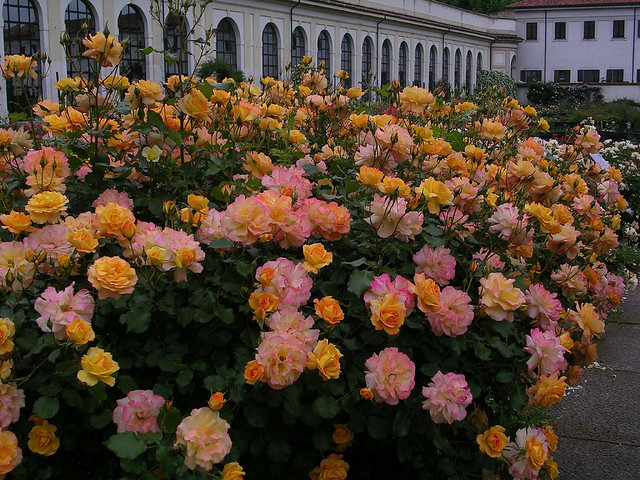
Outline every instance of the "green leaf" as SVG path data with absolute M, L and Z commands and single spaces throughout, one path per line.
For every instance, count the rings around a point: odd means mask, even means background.
M 159 360 L 158 365 L 162 371 L 169 372 L 177 372 L 181 367 L 180 362 L 181 364 L 181 356 L 175 353 L 171 353 L 164 356 Z
M 291 450 L 289 446 L 285 441 L 281 440 L 277 440 L 275 441 L 271 441 L 267 449 L 267 453 L 272 460 L 276 462 L 286 462 L 289 458 L 291 454 Z
M 399 410 L 396 414 L 394 418 L 393 425 L 393 433 L 399 437 L 403 437 L 408 435 L 411 425 L 411 410 Z
M 369 271 L 364 271 L 356 270 L 352 272 L 349 278 L 347 289 L 350 292 L 360 297 L 369 287 L 372 280 L 374 276 L 373 272 Z
M 180 387 L 184 387 L 190 383 L 193 378 L 193 373 L 191 369 L 187 368 L 181 370 L 177 376 L 176 379 L 176 384 Z
M 510 371 L 504 370 L 500 370 L 495 376 L 495 380 L 502 383 L 509 383 L 513 380 L 514 376 L 512 372 Z
M 120 323 L 127 326 L 127 331 L 134 333 L 144 333 L 149 327 L 151 319 L 151 312 L 147 309 L 133 309 L 120 316 Z
M 373 416 L 368 419 L 367 425 L 367 430 L 371 437 L 377 440 L 383 440 L 388 438 L 389 432 L 389 422 L 385 419 L 377 416 Z
M 160 414 L 158 418 L 158 425 L 165 431 L 170 434 L 175 433 L 179 424 L 181 423 L 182 419 L 182 414 L 177 408 L 173 407 L 168 411 L 163 409 Z
M 45 396 L 41 397 L 34 403 L 33 410 L 34 415 L 43 419 L 49 419 L 55 416 L 59 410 L 60 404 L 58 399 L 54 397 L 49 397 Z
M 313 403 L 312 408 L 315 413 L 320 416 L 324 418 L 329 419 L 334 418 L 340 411 L 340 406 L 337 401 L 332 398 L 328 397 L 321 396 L 316 399 Z
M 225 307 L 222 304 L 218 303 L 213 306 L 212 311 L 213 315 L 226 324 L 231 324 L 235 321 L 235 316 L 234 312 L 231 308 Z
M 216 249 L 228 248 L 233 246 L 234 244 L 232 241 L 226 238 L 220 238 L 214 240 L 210 243 L 210 247 Z
M 484 344 L 484 343 L 483 343 L 478 342 L 474 343 L 474 352 L 476 356 L 477 357 L 481 360 L 485 361 L 489 359 L 491 354 L 491 352 Z
M 304 170 L 307 175 L 311 176 L 319 172 L 319 171 L 316 165 L 314 164 L 304 164 L 303 167 Z
M 168 478 L 175 478 L 176 469 L 179 463 L 177 456 L 172 448 L 165 446 L 160 446 L 156 452 L 156 458 L 159 462 L 159 466 L 163 474 Z
M 136 458 L 146 450 L 146 446 L 144 441 L 131 432 L 126 432 L 117 434 L 111 436 L 105 443 L 107 447 L 116 454 L 119 458 L 132 460 Z

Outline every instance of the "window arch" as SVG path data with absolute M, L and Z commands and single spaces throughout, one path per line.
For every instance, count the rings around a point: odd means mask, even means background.
M 330 83 L 332 79 L 331 66 L 331 42 L 329 34 L 326 30 L 322 30 L 318 36 L 317 47 L 317 59 L 319 63 L 324 61 L 324 65 L 325 75 Z
M 232 20 L 228 18 L 224 18 L 219 23 L 216 30 L 216 58 L 223 60 L 232 66 L 237 70 L 238 66 L 236 33 Z
M 461 87 L 461 73 L 462 66 L 461 53 L 460 49 L 456 49 L 454 61 L 454 82 L 455 88 L 459 90 Z
M 467 51 L 466 61 L 465 72 L 466 76 L 465 81 L 465 85 L 468 92 L 471 92 L 472 88 L 472 68 L 473 56 L 471 51 Z
M 450 60 L 450 55 L 448 47 L 446 47 L 443 52 L 442 70 L 442 81 L 447 85 L 449 85 L 449 74 L 450 64 L 449 66 Z
M 381 85 L 385 85 L 390 83 L 391 69 L 391 44 L 388 39 L 383 42 L 382 48 L 381 61 L 381 72 L 380 81 Z
M 298 26 L 294 30 L 292 34 L 292 56 L 291 60 L 293 65 L 297 65 L 301 63 L 302 59 L 306 53 L 306 40 L 304 31 L 302 27 Z
M 482 63 L 483 59 L 482 54 L 480 51 L 477 55 L 476 74 L 476 79 L 477 79 L 479 72 L 483 70 L 483 66 Z
M 89 59 L 85 57 L 77 58 L 81 55 L 82 47 L 82 40 L 87 33 L 92 35 L 96 33 L 96 25 L 95 16 L 91 6 L 84 0 L 71 0 L 67 6 L 65 12 L 65 31 L 69 35 L 71 42 L 69 50 L 70 58 L 67 58 L 67 74 L 69 77 L 82 76 L 87 78 L 92 74 L 90 70 L 91 65 Z M 83 29 L 83 25 L 88 25 L 88 32 Z
M 424 58 L 424 54 L 422 44 L 418 43 L 415 48 L 414 69 L 414 85 L 419 87 L 423 87 L 423 78 Z
M 3 7 L 3 15 L 4 23 L 3 27 L 4 47 L 4 55 L 21 55 L 32 56 L 41 50 L 40 45 L 40 30 L 38 14 L 35 4 L 30 0 L 5 0 Z M 17 83 L 12 85 L 7 84 L 7 103 L 10 113 L 22 111 L 26 108 L 24 96 L 24 92 L 16 90 L 18 87 Z M 32 100 L 40 95 L 40 84 L 39 79 L 33 82 L 29 80 L 27 95 Z
M 432 91 L 435 89 L 436 81 L 436 72 L 437 54 L 437 50 L 435 46 L 431 46 L 429 56 L 429 80 L 428 78 L 429 86 L 429 90 Z
M 166 52 L 177 56 L 176 62 L 170 65 L 166 58 L 164 64 L 166 78 L 180 73 L 183 75 L 189 75 L 188 42 L 187 36 L 189 31 L 189 26 L 185 16 L 178 17 L 172 12 L 166 17 L 164 37 L 164 47 Z
M 262 72 L 264 78 L 268 76 L 277 79 L 279 76 L 279 46 L 277 29 L 273 23 L 268 23 L 264 28 L 262 34 Z
M 353 44 L 351 36 L 349 34 L 345 34 L 342 40 L 341 45 L 341 70 L 343 70 L 349 74 L 349 78 L 344 81 L 347 87 L 351 87 L 352 82 L 351 78 L 353 75 Z
M 512 79 L 515 79 L 516 69 L 516 56 L 513 56 L 511 60 L 510 69 L 510 75 Z
M 403 41 L 400 45 L 399 51 L 398 66 L 399 82 L 402 87 L 406 86 L 407 81 L 408 59 L 408 48 L 406 42 Z
M 364 40 L 362 46 L 362 72 L 363 82 L 368 83 L 369 81 L 369 77 L 373 72 L 373 43 L 370 37 L 368 35 Z
M 137 6 L 130 4 L 124 7 L 120 12 L 118 19 L 119 40 L 123 41 L 128 38 L 129 44 L 128 48 L 123 53 L 119 71 L 133 81 L 146 78 L 146 55 L 140 51 L 146 47 L 145 26 L 142 14 Z

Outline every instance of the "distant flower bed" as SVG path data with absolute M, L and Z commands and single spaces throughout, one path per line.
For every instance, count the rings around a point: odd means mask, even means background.
M 85 39 L 85 56 L 96 63 L 96 77 L 59 80 L 60 102 L 40 101 L 33 109 L 36 117 L 28 127 L 0 130 L 1 174 L 0 313 L 0 475 L 11 472 L 12 478 L 191 479 L 289 478 L 448 478 L 557 476 L 556 436 L 539 411 L 558 402 L 596 356 L 595 338 L 604 332 L 606 315 L 618 306 L 632 273 L 609 268 L 628 203 L 619 190 L 625 179 L 619 167 L 604 168 L 588 155 L 601 149 L 598 133 L 587 126 L 548 150 L 530 136 L 547 125 L 534 109 L 507 97 L 491 114 L 472 102 L 451 104 L 421 88 L 390 86 L 388 114 L 372 115 L 360 88 L 329 87 L 323 74 L 304 63 L 299 87 L 272 79 L 224 86 L 188 77 L 172 76 L 164 85 L 144 80 L 133 82 L 110 71 L 119 64 L 120 44 L 112 37 L 99 34 Z M 32 75 L 33 62 L 7 56 L 3 72 L 12 81 Z

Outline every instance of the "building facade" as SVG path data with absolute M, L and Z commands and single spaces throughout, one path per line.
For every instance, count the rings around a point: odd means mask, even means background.
M 513 78 L 525 82 L 533 80 L 563 83 L 599 83 L 616 84 L 640 82 L 640 1 L 622 0 L 524 0 L 510 6 L 516 17 L 516 34 L 523 40 L 518 49 L 518 54 L 511 68 Z M 640 86 L 635 97 L 640 95 Z
M 333 75 L 342 69 L 349 72 L 352 84 L 356 85 L 366 78 L 370 84 L 383 84 L 397 78 L 404 86 L 414 84 L 428 88 L 443 80 L 455 88 L 473 90 L 478 72 L 484 68 L 509 72 L 517 51 L 516 21 L 512 18 L 482 15 L 427 0 L 217 0 L 207 6 L 202 23 L 193 34 L 195 38 L 202 36 L 205 27 L 214 26 L 218 31 L 214 40 L 212 57 L 220 57 L 257 79 L 267 75 L 282 79 L 286 63 L 298 63 L 304 54 L 313 57 L 315 61 L 324 60 L 327 74 Z M 3 0 L 2 18 L 4 31 L 0 54 L 30 54 L 46 51 L 52 60 L 48 76 L 40 87 L 44 98 L 57 99 L 54 83 L 59 79 L 86 73 L 88 65 L 68 62 L 59 38 L 66 32 L 72 37 L 80 35 L 82 25 L 88 25 L 91 31 L 101 31 L 107 26 L 112 34 L 129 39 L 131 46 L 123 61 L 131 77 L 161 81 L 178 70 L 176 65 L 168 65 L 162 53 L 141 54 L 137 51 L 149 46 L 157 50 L 171 50 L 185 40 L 179 36 L 180 26 L 193 25 L 194 18 L 178 19 L 165 17 L 167 27 L 164 31 L 150 16 L 151 4 L 149 0 Z M 190 42 L 193 55 L 184 60 L 183 71 L 192 71 L 198 53 Z M 11 100 L 2 80 L 4 94 L 0 95 L 0 112 L 5 113 Z

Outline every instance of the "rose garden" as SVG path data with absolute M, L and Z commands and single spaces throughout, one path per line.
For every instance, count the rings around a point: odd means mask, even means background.
M 597 357 L 597 341 L 628 287 L 636 284 L 639 147 L 629 142 L 603 144 L 596 129 L 583 122 L 558 141 L 537 138 L 549 127 L 544 117 L 496 88 L 487 88 L 468 99 L 395 83 L 374 92 L 365 86 L 348 88 L 343 72 L 330 80 L 307 58 L 281 81 L 270 78 L 243 82 L 184 75 L 171 76 L 164 85 L 147 80 L 132 81 L 117 72 L 123 45 L 107 32 L 85 37 L 79 54 L 91 61 L 92 75 L 58 80 L 59 102 L 26 98 L 25 116 L 0 129 L 0 477 L 94 479 L 307 478 L 325 480 L 384 478 L 557 478 L 559 468 L 553 457 L 559 441 L 546 413 Z M 17 88 L 35 80 L 45 69 L 36 58 L 13 55 L 3 58 L 2 75 Z

